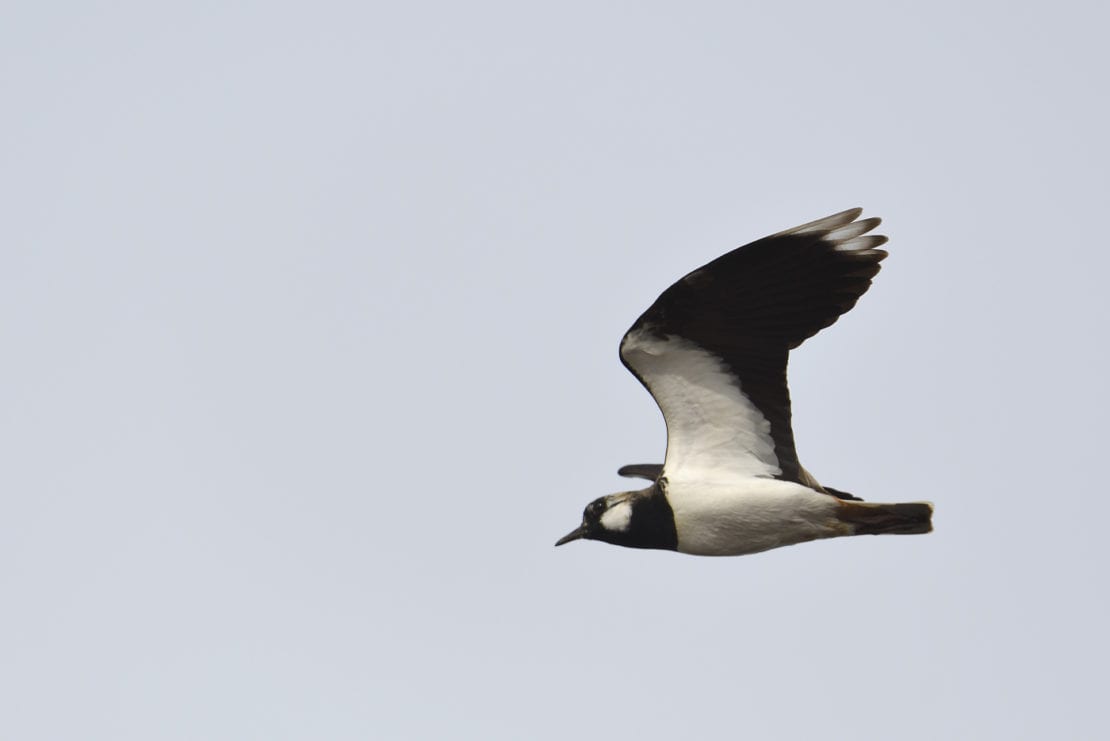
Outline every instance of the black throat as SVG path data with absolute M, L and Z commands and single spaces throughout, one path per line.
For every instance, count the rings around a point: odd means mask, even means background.
M 609 532 L 602 530 L 592 537 L 617 545 L 635 548 L 677 550 L 677 533 L 672 509 L 666 497 L 666 478 L 660 478 L 649 488 L 636 493 L 632 501 L 632 513 L 628 528 L 620 532 Z

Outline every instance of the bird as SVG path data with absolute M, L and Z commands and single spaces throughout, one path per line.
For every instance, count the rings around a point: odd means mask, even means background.
M 555 543 L 556 547 L 583 538 L 631 548 L 659 549 L 704 556 L 746 555 L 814 540 L 868 534 L 921 534 L 931 532 L 933 507 L 930 502 L 874 503 L 818 482 L 799 462 L 791 424 L 791 402 L 787 382 L 788 353 L 851 309 L 870 286 L 888 252 L 880 248 L 888 238 L 871 232 L 882 222 L 878 217 L 861 218 L 862 208 L 853 208 L 779 232 L 735 249 L 693 271 L 666 289 L 626 332 L 620 344 L 620 360 L 653 397 L 663 415 L 667 432 L 664 463 L 621 466 L 618 475 L 650 480 L 649 487 L 602 496 L 585 507 L 580 525 Z

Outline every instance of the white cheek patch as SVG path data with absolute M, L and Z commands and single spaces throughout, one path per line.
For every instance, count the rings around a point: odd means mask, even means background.
M 604 512 L 600 518 L 600 523 L 606 530 L 613 531 L 625 531 L 629 528 L 632 516 L 632 508 L 630 503 L 626 502 L 621 502 Z

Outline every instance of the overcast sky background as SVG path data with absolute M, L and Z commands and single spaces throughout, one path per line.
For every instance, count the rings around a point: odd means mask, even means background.
M 1104 477 L 1107 358 L 1108 14 L 1101 3 L 408 3 L 7 3 L 0 26 L 0 451 L 0 738 L 98 739 L 1095 738 L 1105 727 L 1109 489 Z M 736 245 L 858 204 L 883 219 L 891 256 L 858 308 L 793 355 L 791 374 L 799 455 L 820 480 L 877 501 L 933 500 L 936 532 L 928 537 L 850 538 L 718 560 L 581 543 L 553 549 L 592 498 L 628 487 L 616 467 L 663 458 L 665 429 L 651 398 L 617 361 L 619 336 L 671 281 Z

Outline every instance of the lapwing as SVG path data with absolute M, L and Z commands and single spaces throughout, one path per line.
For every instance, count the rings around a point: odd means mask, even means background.
M 788 352 L 850 310 L 867 290 L 888 253 L 880 248 L 888 238 L 868 233 L 881 223 L 879 218 L 859 218 L 863 210 L 856 207 L 746 244 L 691 272 L 662 293 L 625 334 L 620 345 L 620 360 L 654 397 L 666 421 L 667 443 L 664 464 L 638 464 L 621 467 L 618 474 L 650 480 L 649 487 L 602 497 L 586 506 L 580 526 L 556 542 L 557 546 L 579 539 L 597 540 L 625 547 L 663 549 L 698 555 L 743 555 L 818 539 L 865 534 L 917 534 L 931 532 L 931 503 L 867 503 L 844 491 L 821 485 L 798 461 L 791 424 L 791 405 L 786 376 Z

